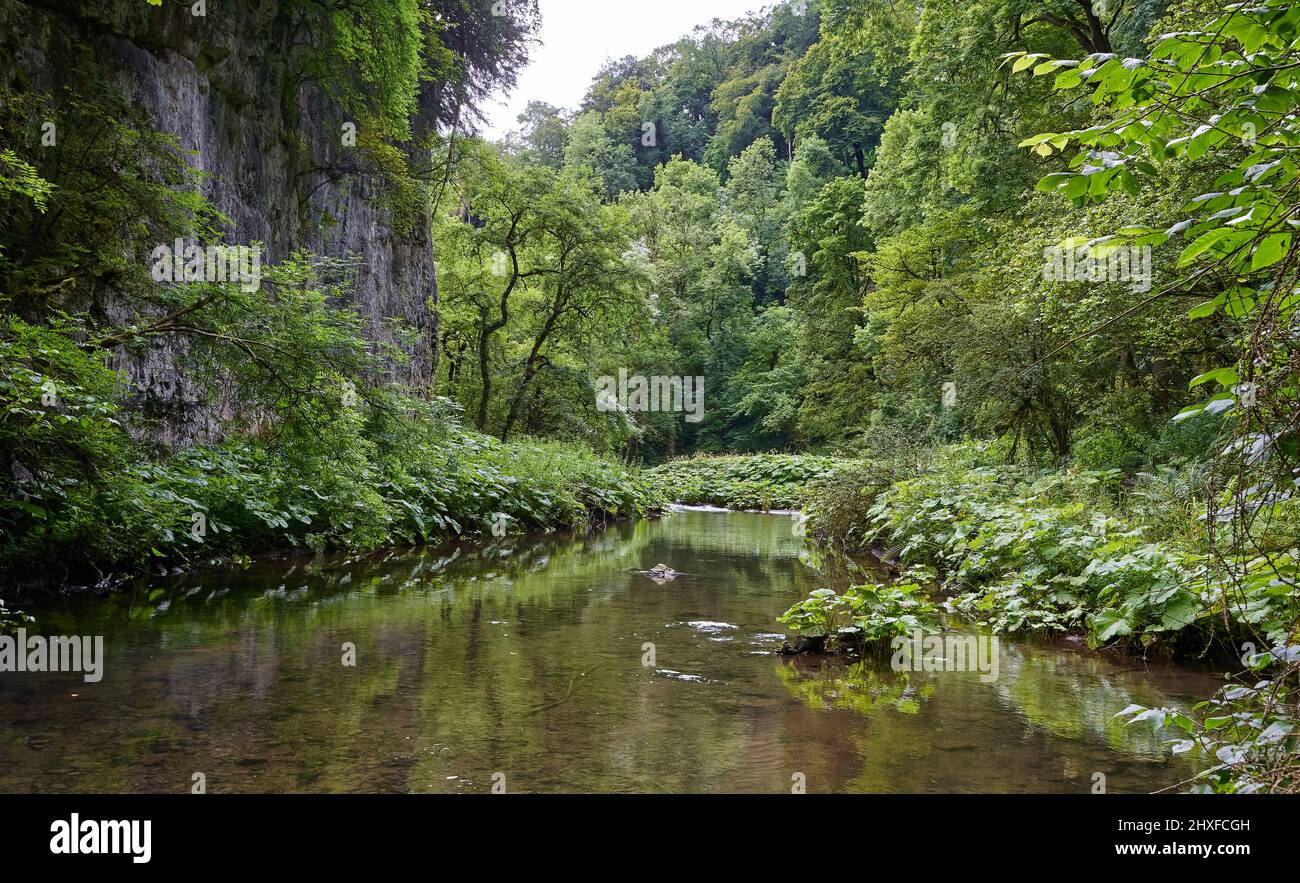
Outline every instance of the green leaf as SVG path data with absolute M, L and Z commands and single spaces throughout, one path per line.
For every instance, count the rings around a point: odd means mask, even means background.
M 1048 57 L 1046 53 L 1030 53 L 1017 59 L 1012 68 L 1012 73 L 1017 73 L 1024 70 L 1032 65 L 1039 59 Z
M 1066 70 L 1058 74 L 1054 82 L 1054 88 L 1058 90 L 1065 90 L 1079 86 L 1083 81 L 1082 75 L 1078 69 Z
M 1263 269 L 1274 264 L 1287 254 L 1290 248 L 1292 235 L 1288 233 L 1277 233 L 1266 236 L 1256 247 L 1251 262 L 1251 271 Z
M 1190 381 L 1189 388 L 1193 388 L 1211 380 L 1218 382 L 1223 387 L 1230 387 L 1236 384 L 1239 378 L 1236 368 L 1231 366 L 1214 369 L 1199 375 Z
M 1178 267 L 1186 266 L 1198 257 L 1212 249 L 1224 253 L 1231 253 L 1243 244 L 1253 238 L 1253 234 L 1248 231 L 1238 231 L 1228 227 L 1219 227 L 1197 238 L 1180 255 L 1178 261 Z
M 1220 294 L 1214 299 L 1203 303 L 1191 309 L 1188 314 L 1189 318 L 1196 319 L 1205 318 L 1214 314 L 1217 310 L 1226 300 L 1226 294 Z
M 1092 628 L 1098 640 L 1104 642 L 1120 636 L 1132 634 L 1132 626 L 1119 609 L 1106 609 L 1094 614 L 1091 618 Z

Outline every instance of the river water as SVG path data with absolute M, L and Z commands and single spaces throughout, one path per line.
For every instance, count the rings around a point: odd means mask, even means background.
M 151 581 L 107 598 L 82 598 L 32 610 L 39 632 L 105 636 L 103 680 L 87 684 L 78 673 L 0 673 L 0 792 L 189 792 L 199 772 L 209 792 L 489 792 L 714 792 L 912 792 L 1090 792 L 1101 773 L 1107 792 L 1147 792 L 1175 784 L 1195 772 L 1195 758 L 1170 759 L 1159 735 L 1113 718 L 1128 703 L 1188 708 L 1222 683 L 1205 670 L 1101 656 L 1073 646 L 1001 640 L 997 681 L 983 682 L 977 672 L 894 672 L 888 656 L 864 662 L 780 655 L 779 614 L 816 587 L 843 588 L 854 576 L 847 561 L 824 561 L 797 535 L 789 516 L 687 511 L 595 531 L 510 538 L 482 546 L 464 544 L 360 558 L 287 559 Z M 684 575 L 662 585 L 636 572 L 664 562 Z

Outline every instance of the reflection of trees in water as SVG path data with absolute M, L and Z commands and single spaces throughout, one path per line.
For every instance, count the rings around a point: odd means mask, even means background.
M 814 710 L 851 713 L 827 718 L 822 726 L 850 751 L 855 761 L 821 773 L 823 789 L 873 793 L 919 791 L 1089 791 L 1093 771 L 1105 771 L 1112 790 L 1131 792 L 1152 791 L 1191 775 L 1195 761 L 1186 758 L 1170 761 L 1160 747 L 1161 738 L 1145 730 L 1124 727 L 1113 715 L 1132 701 L 1158 706 L 1179 704 L 1152 685 L 1116 683 L 1105 662 L 1088 656 L 1004 643 L 998 682 L 984 685 L 975 673 L 893 672 L 888 657 L 851 661 L 829 657 L 796 657 L 779 662 L 775 672 L 792 695 Z
M 1101 741 L 1114 750 L 1159 757 L 1165 754 L 1162 743 L 1176 734 L 1128 726 L 1114 715 L 1130 704 L 1187 709 L 1151 684 L 1120 685 L 1106 670 L 1106 664 L 1091 657 L 1011 644 L 1003 639 L 998 681 L 984 685 L 974 673 L 893 672 L 886 656 L 853 662 L 833 657 L 792 657 L 777 667 L 778 675 L 789 690 L 813 708 L 835 708 L 875 715 L 884 706 L 912 714 L 952 676 L 951 685 L 967 693 L 978 690 L 992 690 L 1002 706 L 1030 724 L 1060 739 Z M 957 700 L 956 690 L 939 694 L 946 700 Z
M 346 596 L 371 595 L 382 597 L 409 591 L 454 594 L 454 590 L 513 580 L 544 570 L 558 576 L 603 569 L 617 572 L 648 541 L 642 530 L 628 530 L 618 536 L 595 530 L 507 538 L 483 544 L 455 544 L 356 557 L 328 556 L 278 562 L 262 561 L 243 569 L 225 568 L 200 571 L 170 580 L 139 584 L 130 590 L 86 602 L 95 606 L 92 614 L 109 622 L 127 619 L 153 619 L 158 628 L 166 629 L 169 619 L 185 619 L 186 631 L 197 625 L 188 615 L 201 615 L 203 625 L 221 629 L 240 622 L 253 623 L 275 618 L 283 607 L 306 603 L 326 606 Z M 66 607 L 48 611 L 45 619 L 55 622 L 76 612 Z
M 441 592 L 460 598 L 461 590 L 470 590 L 471 597 L 486 587 L 543 571 L 553 577 L 644 569 L 659 560 L 707 553 L 719 554 L 708 563 L 723 565 L 725 575 L 753 583 L 807 579 L 810 570 L 828 568 L 825 580 L 848 579 L 848 559 L 812 550 L 791 534 L 789 522 L 781 516 L 735 513 L 723 518 L 711 513 L 677 513 L 661 519 L 618 523 L 605 528 L 511 537 L 480 543 L 456 543 L 414 550 L 396 550 L 365 556 L 334 556 L 258 562 L 246 568 L 222 568 L 200 571 L 177 578 L 142 581 L 128 591 L 89 601 L 91 615 L 110 621 L 153 619 L 165 630 L 167 620 L 184 613 L 201 613 L 207 625 L 219 629 L 274 617 L 282 606 L 306 602 L 324 605 L 340 597 L 371 593 L 381 597 L 407 591 Z M 73 615 L 66 605 L 43 612 L 50 623 Z M 544 591 L 544 583 L 529 581 L 523 589 Z
M 655 530 L 656 540 L 677 550 L 725 553 L 739 557 L 796 558 L 805 544 L 792 530 L 792 520 L 785 516 L 753 513 L 730 513 L 720 517 L 718 513 L 677 512 L 665 517 Z
M 654 627 L 663 627 L 675 588 L 653 586 L 631 571 L 654 564 L 655 548 L 669 547 L 698 577 L 692 602 L 724 610 L 738 588 L 772 589 L 811 576 L 783 519 L 714 520 L 692 525 L 689 514 L 661 522 L 624 523 L 599 531 L 508 538 L 478 546 L 454 545 L 381 555 L 257 563 L 245 570 L 209 570 L 51 614 L 45 627 L 107 635 L 109 673 L 130 671 L 129 678 L 109 677 L 94 700 L 115 709 L 112 746 L 81 762 L 70 780 L 83 790 L 181 790 L 194 770 L 205 771 L 212 790 L 425 791 L 465 787 L 486 791 L 492 771 L 505 771 L 513 790 L 714 790 L 734 777 L 755 737 L 750 708 L 723 685 L 671 685 L 640 664 L 642 636 L 624 610 L 606 616 L 601 605 L 621 594 L 640 592 Z M 53 780 L 78 754 L 62 741 L 49 746 L 13 786 Z M 53 702 L 41 711 L 43 726 L 103 733 L 103 721 L 70 717 Z M 357 645 L 357 667 L 340 665 L 340 647 L 346 640 Z M 579 782 L 568 779 L 575 755 L 592 759 Z M 667 691 L 690 712 L 663 714 Z M 22 767 L 0 747 L 0 758 L 11 772 Z M 665 529 L 682 539 L 664 544 Z
M 934 693 L 933 683 L 913 684 L 910 673 L 893 671 L 886 660 L 866 659 L 855 662 L 828 657 L 794 657 L 782 660 L 777 667 L 777 674 L 788 689 L 813 709 L 835 708 L 873 715 L 883 708 L 891 708 L 907 714 L 915 714 L 920 710 L 921 704 Z
M 1004 641 L 999 682 L 995 685 L 999 701 L 1031 724 L 1059 738 L 1099 740 L 1115 750 L 1157 758 L 1167 754 L 1162 744 L 1176 734 L 1168 732 L 1154 733 L 1147 727 L 1129 726 L 1116 715 L 1130 704 L 1136 703 L 1154 707 L 1175 707 L 1187 712 L 1188 706 L 1168 696 L 1153 685 L 1142 682 L 1123 684 L 1115 680 L 1106 663 L 1090 656 L 1010 645 Z

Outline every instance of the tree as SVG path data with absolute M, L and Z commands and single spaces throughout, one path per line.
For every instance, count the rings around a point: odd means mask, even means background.
M 522 138 L 531 162 L 558 170 L 563 166 L 566 148 L 569 138 L 569 122 L 567 114 L 561 109 L 540 101 L 530 101 L 517 120 L 522 125 Z
M 554 370 L 558 376 L 579 366 L 573 360 L 602 335 L 609 322 L 629 320 L 637 308 L 637 268 L 623 259 L 629 245 L 628 222 L 619 206 L 603 205 L 594 184 L 577 169 L 556 170 L 503 155 L 480 142 L 456 181 L 461 191 L 448 201 L 449 210 L 440 215 L 439 254 L 447 314 L 448 380 L 474 406 L 475 424 L 482 431 L 496 424 L 503 439 L 515 429 L 544 371 Z M 475 383 L 460 374 L 460 366 L 467 356 L 477 360 Z
M 878 143 L 886 121 L 896 101 L 891 91 L 872 75 L 870 59 L 864 64 L 862 41 L 849 39 L 831 30 L 794 65 L 778 90 L 772 118 L 774 123 L 788 140 L 814 136 L 823 140 L 841 162 L 854 168 L 861 177 L 866 178 L 869 163 L 868 157 Z
M 572 125 L 564 155 L 564 164 L 566 168 L 585 171 L 600 181 L 607 199 L 613 202 L 620 193 L 636 189 L 636 164 L 633 149 L 628 143 L 614 143 L 606 131 L 599 114 L 594 111 L 587 111 L 578 117 Z
M 810 203 L 792 216 L 789 225 L 792 255 L 798 262 L 787 301 L 801 319 L 802 333 L 797 342 L 808 363 L 809 386 L 805 391 L 799 419 L 800 436 L 810 441 L 823 442 L 845 438 L 868 410 L 872 383 L 867 365 L 856 349 L 855 337 L 862 320 L 862 300 L 867 279 L 860 258 L 871 242 L 860 222 L 864 197 L 863 183 L 856 177 L 832 178 Z
M 786 207 L 782 191 L 783 178 L 777 165 L 775 147 L 770 139 L 764 138 L 752 143 L 741 155 L 729 161 L 726 191 L 726 211 L 745 233 L 757 254 L 753 268 L 753 295 L 756 303 L 764 304 L 783 300 L 788 281 L 785 264 L 788 248 L 783 235 Z

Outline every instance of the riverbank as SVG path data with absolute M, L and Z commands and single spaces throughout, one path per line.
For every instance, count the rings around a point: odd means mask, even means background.
M 966 444 L 935 450 L 926 462 L 901 465 L 860 459 L 768 454 L 682 458 L 646 471 L 646 481 L 675 503 L 712 505 L 739 510 L 805 509 L 812 537 L 851 551 L 872 551 L 895 571 L 919 565 L 933 569 L 944 603 L 967 618 L 987 623 L 996 634 L 1082 631 L 1093 647 L 1115 642 L 1204 652 L 1207 641 L 1234 648 L 1251 637 L 1272 646 L 1289 640 L 1300 616 L 1300 601 L 1275 580 L 1276 568 L 1296 569 L 1295 536 L 1300 535 L 1300 505 L 1279 506 L 1275 518 L 1254 535 L 1255 555 L 1245 560 L 1217 560 L 1208 554 L 1207 501 L 1208 467 L 1202 464 L 1160 465 L 1129 474 L 1117 470 L 1045 469 L 1006 464 L 992 445 Z M 1224 582 L 1236 583 L 1242 597 L 1225 603 Z
M 1158 466 L 1128 475 L 1117 470 L 1031 469 L 998 463 L 986 448 L 967 446 L 939 451 L 925 471 L 881 483 L 858 473 L 844 477 L 844 486 L 823 488 L 810 516 L 810 530 L 818 537 L 851 548 L 874 548 L 898 566 L 924 565 L 935 569 L 949 608 L 986 623 L 997 633 L 1082 630 L 1093 648 L 1117 641 L 1149 649 L 1156 644 L 1195 655 L 1217 647 L 1234 655 L 1243 640 L 1274 647 L 1291 639 L 1298 619 L 1297 598 L 1276 576 L 1296 568 L 1294 538 L 1300 531 L 1300 507 L 1283 507 L 1254 537 L 1251 557 L 1212 556 L 1207 518 L 1208 467 L 1196 464 Z
M 1170 746 L 1178 753 L 1197 745 L 1219 760 L 1195 786 L 1218 791 L 1289 790 L 1300 788 L 1296 682 L 1300 659 L 1300 600 L 1295 589 L 1300 507 L 1286 500 L 1250 534 L 1250 555 L 1211 554 L 1209 502 L 1210 466 L 1198 463 L 1163 464 L 1127 474 L 1119 470 L 1041 469 L 1005 464 L 994 446 L 966 444 L 933 450 L 923 462 L 846 461 L 803 483 L 789 482 L 780 492 L 806 507 L 808 533 L 822 543 L 877 555 L 899 578 L 836 592 L 821 586 L 780 617 L 804 643 L 859 652 L 917 632 L 942 630 L 941 613 L 984 626 L 994 634 L 1019 637 L 1076 634 L 1093 650 L 1107 648 L 1142 657 L 1226 662 L 1240 677 L 1201 706 L 1199 716 L 1137 705 L 1124 710 L 1132 722 L 1177 728 L 1185 737 Z M 677 460 L 661 471 L 689 493 L 719 493 L 727 488 L 718 476 L 745 473 L 743 458 Z
M 631 469 L 574 444 L 525 440 L 505 442 L 443 422 L 420 420 L 406 427 L 398 443 L 384 438 L 362 450 L 324 451 L 312 456 L 248 439 L 217 446 L 195 446 L 159 462 L 146 463 L 107 477 L 100 485 L 69 485 L 59 494 L 29 495 L 0 546 L 1 590 L 8 594 L 33 585 L 106 590 L 139 575 L 177 573 L 203 564 L 236 560 L 280 550 L 364 552 L 382 548 L 409 547 L 461 536 L 510 534 L 643 515 L 662 509 L 666 501 Z
M 736 511 L 787 511 L 801 509 L 807 504 L 817 483 L 831 478 L 839 472 L 852 467 L 855 461 L 825 456 L 777 454 L 751 454 L 747 455 L 701 455 L 679 458 L 645 470 L 644 477 L 659 493 L 682 505 L 708 505 Z

